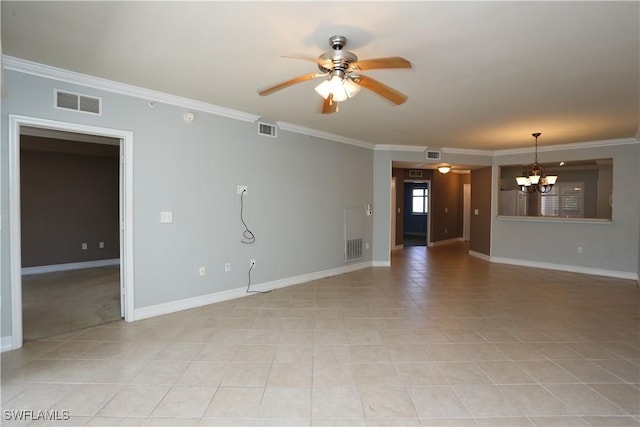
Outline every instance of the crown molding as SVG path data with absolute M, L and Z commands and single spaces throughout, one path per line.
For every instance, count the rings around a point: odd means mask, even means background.
M 639 143 L 638 139 L 634 138 L 622 138 L 618 139 L 604 140 L 573 143 L 553 145 L 538 146 L 538 152 L 552 152 L 568 150 L 583 149 L 605 147 L 609 147 L 619 145 L 626 145 Z M 534 152 L 533 147 L 528 147 L 525 148 L 497 150 L 493 152 L 493 156 L 498 156 L 522 154 L 528 154 Z
M 70 71 L 14 57 L 2 55 L 2 66 L 6 69 L 83 86 L 106 91 L 176 106 L 248 122 L 256 122 L 261 116 L 222 107 L 207 103 L 169 94 L 162 92 L 126 84 L 88 75 Z
M 423 146 L 402 145 L 384 144 L 376 144 L 373 150 L 380 151 L 394 151 L 417 152 L 423 152 L 429 147 Z
M 443 154 L 451 154 L 470 155 L 489 156 L 493 156 L 495 152 L 491 150 L 472 149 L 456 148 L 451 148 L 443 147 L 441 150 Z
M 318 130 L 281 121 L 276 121 L 277 124 L 280 129 L 297 133 L 329 140 L 368 149 L 374 149 L 375 145 L 374 144 L 359 140 L 345 137 L 335 134 Z
M 260 116 L 162 92 L 126 84 L 58 68 L 2 54 L 2 67 L 6 69 L 110 92 L 171 105 L 253 123 L 259 120 Z M 277 121 L 278 126 L 282 129 L 298 133 L 378 151 L 423 152 L 429 147 L 422 146 L 381 144 L 375 144 L 285 122 Z M 640 142 L 640 126 L 637 137 L 553 145 L 538 146 L 538 152 L 546 152 L 614 146 L 619 145 L 636 144 Z M 534 151 L 532 147 L 498 150 L 487 150 L 441 147 L 442 154 L 453 154 L 487 156 L 491 157 L 521 154 L 528 154 Z

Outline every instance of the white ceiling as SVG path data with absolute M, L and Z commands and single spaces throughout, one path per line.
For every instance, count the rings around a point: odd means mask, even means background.
M 538 144 L 543 145 L 637 137 L 640 118 L 640 2 L 616 2 L 234 2 L 2 2 L 2 51 L 6 55 L 193 99 L 261 116 L 268 121 L 281 121 L 371 143 L 494 150 L 533 146 L 532 132 L 543 132 Z M 363 59 L 400 55 L 413 63 L 411 70 L 372 70 L 364 73 L 410 96 L 408 102 L 398 107 L 364 89 L 357 96 L 340 104 L 339 114 L 320 115 L 321 98 L 313 90 L 318 80 L 304 82 L 266 97 L 259 97 L 256 90 L 317 70 L 314 63 L 281 57 L 290 53 L 317 56 L 329 49 L 328 38 L 336 33 L 348 37 L 347 48 Z

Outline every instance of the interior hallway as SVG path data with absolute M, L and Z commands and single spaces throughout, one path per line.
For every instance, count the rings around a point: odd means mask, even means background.
M 22 349 L 2 354 L 2 409 L 69 410 L 72 425 L 151 425 L 430 426 L 637 426 L 640 422 L 640 346 L 639 325 L 640 291 L 634 281 L 489 263 L 467 255 L 468 245 L 460 243 L 429 248 L 411 247 L 393 253 L 392 268 L 372 268 L 132 323 L 117 322 L 26 344 Z
M 22 276 L 23 326 L 23 339 L 29 341 L 51 337 L 73 331 L 114 321 L 120 319 L 120 289 L 119 266 L 113 266 L 27 275 Z

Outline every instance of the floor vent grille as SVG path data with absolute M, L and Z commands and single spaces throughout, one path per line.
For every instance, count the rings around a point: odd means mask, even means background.
M 345 261 L 349 261 L 357 259 L 362 258 L 362 238 L 346 240 Z

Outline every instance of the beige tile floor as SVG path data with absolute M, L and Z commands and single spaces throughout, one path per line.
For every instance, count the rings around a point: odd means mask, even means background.
M 494 264 L 467 256 L 464 243 L 433 248 L 413 247 L 394 253 L 391 268 L 373 268 L 129 324 L 117 322 L 27 344 L 22 349 L 2 354 L 2 425 L 173 426 L 235 426 L 240 425 L 327 426 L 640 426 L 640 344 L 639 327 L 640 291 L 634 281 Z M 56 422 L 7 420 L 14 410 L 68 411 L 70 420 Z

